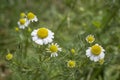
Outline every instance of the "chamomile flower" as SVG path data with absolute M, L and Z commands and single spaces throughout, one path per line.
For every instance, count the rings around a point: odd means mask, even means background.
M 18 25 L 20 29 L 23 29 L 28 26 L 29 23 L 26 18 L 23 18 L 18 21 Z
M 26 16 L 26 15 L 23 11 L 21 14 L 20 12 L 20 17 L 23 18 L 27 17 Z
M 89 35 L 86 37 L 86 41 L 89 43 L 93 43 L 95 40 L 94 35 Z
M 99 60 L 104 58 L 105 54 L 104 55 L 105 50 L 98 44 L 97 44 L 93 45 L 93 46 L 88 48 L 86 51 L 86 56 L 90 58 L 90 60 L 95 62 L 99 61 Z
M 70 59 L 67 63 L 67 66 L 70 68 L 74 68 L 76 64 L 76 62 L 71 60 Z
M 40 29 L 33 30 L 31 34 L 33 42 L 34 40 L 35 42 L 36 43 L 40 45 L 47 44 L 52 42 L 54 37 L 54 33 L 53 32 L 46 28 L 38 28 Z
M 100 66 L 101 65 L 105 62 L 104 59 L 100 59 L 99 62 Z
M 17 27 L 15 27 L 15 31 L 18 32 L 19 30 L 19 28 Z
M 27 16 L 28 20 L 33 22 L 33 21 L 37 22 L 38 20 L 38 19 L 34 13 L 30 12 L 27 14 Z
M 70 51 L 72 54 L 75 54 L 75 49 L 72 48 Z
M 57 43 L 53 44 L 55 43 L 51 43 L 48 47 L 47 49 L 48 50 L 46 51 L 51 53 L 51 57 L 55 57 L 58 56 L 58 51 L 61 51 L 61 49 Z
M 14 56 L 10 53 L 9 52 L 6 56 L 7 61 L 8 60 L 11 60 L 13 57 Z

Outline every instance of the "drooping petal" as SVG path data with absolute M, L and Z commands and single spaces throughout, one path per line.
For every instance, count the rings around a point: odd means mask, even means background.
M 43 41 L 39 39 L 35 41 L 37 44 L 43 45 Z

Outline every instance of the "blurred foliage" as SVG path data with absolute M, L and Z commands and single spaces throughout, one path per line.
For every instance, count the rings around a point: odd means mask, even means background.
M 120 58 L 120 24 L 120 0 L 0 0 L 0 62 L 2 63 L 6 63 L 6 65 L 10 65 L 7 69 L 9 68 L 12 69 L 13 73 L 7 80 L 61 80 L 113 80 L 120 80 L 120 62 L 119 64 Z M 84 58 L 79 59 L 79 57 L 77 56 L 86 57 L 81 55 L 85 54 L 85 51 L 81 51 L 87 49 L 87 47 L 85 43 L 85 37 L 89 34 L 94 34 L 96 38 L 96 42 L 100 43 L 105 48 L 106 52 L 105 62 L 103 66 L 97 65 L 98 66 L 92 65 L 92 62 L 89 62 L 90 66 L 89 67 L 85 66 L 81 63 L 77 62 L 79 67 L 75 69 L 70 69 L 66 68 L 66 65 L 65 58 L 59 58 L 63 62 L 60 62 L 60 60 L 55 59 L 49 61 L 49 59 L 45 58 L 44 63 L 38 63 L 37 60 L 38 55 L 33 55 L 39 51 L 39 48 L 33 44 L 31 45 L 29 40 L 27 45 L 22 42 L 32 38 L 29 36 L 30 32 L 27 33 L 27 34 L 23 32 L 22 34 L 26 34 L 26 38 L 20 35 L 18 36 L 22 39 L 20 40 L 17 35 L 21 32 L 15 32 L 15 27 L 18 27 L 17 22 L 19 19 L 19 14 L 22 12 L 27 12 L 31 11 L 34 12 L 37 16 L 39 20 L 39 22 L 31 24 L 32 29 L 36 29 L 38 27 L 46 27 L 52 30 L 55 34 L 55 39 L 60 45 L 63 49 L 65 54 L 68 55 L 69 51 L 67 51 L 74 47 L 77 51 L 77 55 L 74 56 L 76 61 L 80 61 Z M 18 62 L 7 62 L 4 56 L 9 52 L 14 53 L 14 56 L 17 56 L 18 53 L 20 57 L 22 55 L 19 53 L 27 53 L 31 56 L 24 60 L 24 58 L 18 57 Z M 25 47 L 26 45 L 27 51 L 25 51 L 20 47 Z M 55 60 L 56 60 L 60 63 L 58 64 L 54 63 Z M 72 59 L 71 57 L 67 57 L 64 55 L 67 59 Z M 11 68 L 11 66 L 15 66 L 18 65 L 18 67 Z M 34 46 L 38 51 L 33 50 Z M 59 68 L 57 67 L 62 66 L 62 68 L 57 69 Z M 31 57 L 36 56 L 36 59 Z M 52 66 L 56 66 L 56 68 L 54 67 L 49 67 Z M 61 56 L 64 54 L 59 54 Z M 33 65 L 35 66 L 31 66 L 31 64 Z M 70 73 L 74 72 L 74 74 Z M 69 74 L 71 75 L 66 75 Z

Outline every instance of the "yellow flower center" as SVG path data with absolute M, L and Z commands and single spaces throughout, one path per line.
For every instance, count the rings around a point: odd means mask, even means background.
M 99 55 L 101 52 L 101 47 L 99 45 L 95 45 L 91 47 L 91 52 L 95 55 Z
M 68 65 L 67 63 L 68 67 L 72 68 L 75 67 L 75 61 L 70 61 L 72 60 L 68 61 Z
M 104 59 L 100 59 L 99 62 L 101 66 L 104 62 Z
M 29 20 L 34 19 L 35 15 L 31 12 L 30 11 L 27 15 L 27 16 Z
M 57 52 L 58 51 L 58 47 L 55 45 L 51 45 L 49 49 L 50 49 L 51 52 Z
M 9 52 L 6 56 L 7 61 L 8 60 L 11 60 L 13 57 L 14 56 L 10 53 Z
M 74 54 L 75 54 L 75 49 L 71 49 L 71 53 Z
M 17 28 L 16 26 L 15 31 L 17 31 L 18 33 L 19 30 L 18 26 Z
M 20 19 L 19 21 L 21 25 L 25 24 L 26 20 L 24 19 Z
M 90 35 L 88 35 L 87 40 L 90 44 L 91 43 L 95 40 L 94 36 Z
M 40 28 L 37 33 L 38 37 L 44 39 L 42 38 L 46 38 L 48 35 L 48 30 L 45 28 Z
M 21 18 L 24 18 L 26 15 L 23 11 L 20 15 Z

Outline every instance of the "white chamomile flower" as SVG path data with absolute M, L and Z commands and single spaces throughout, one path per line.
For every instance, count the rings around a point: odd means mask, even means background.
M 94 35 L 89 35 L 86 37 L 86 41 L 89 43 L 93 43 L 95 40 Z
M 54 33 L 48 29 L 46 28 L 40 28 L 36 30 L 33 30 L 31 34 L 33 42 L 34 40 L 35 42 L 36 43 L 40 45 L 47 44 L 52 42 L 54 37 Z
M 67 62 L 67 66 L 70 68 L 74 68 L 76 66 L 76 62 L 72 60 L 70 60 Z
M 47 49 L 48 50 L 46 51 L 51 53 L 51 57 L 55 57 L 58 56 L 58 51 L 61 51 L 61 49 L 57 43 L 53 44 L 55 43 L 53 43 L 49 45 Z
M 90 58 L 90 60 L 95 62 L 99 61 L 99 60 L 104 58 L 105 54 L 104 53 L 105 51 L 100 45 L 96 44 L 94 45 L 93 46 L 88 48 L 86 51 L 86 56 Z
M 34 22 L 33 21 L 37 22 L 38 20 L 38 19 L 34 13 L 30 12 L 27 14 L 27 17 L 30 23 L 30 21 Z
M 26 18 L 23 18 L 18 21 L 18 25 L 20 29 L 24 29 L 26 26 L 27 28 L 29 23 Z

